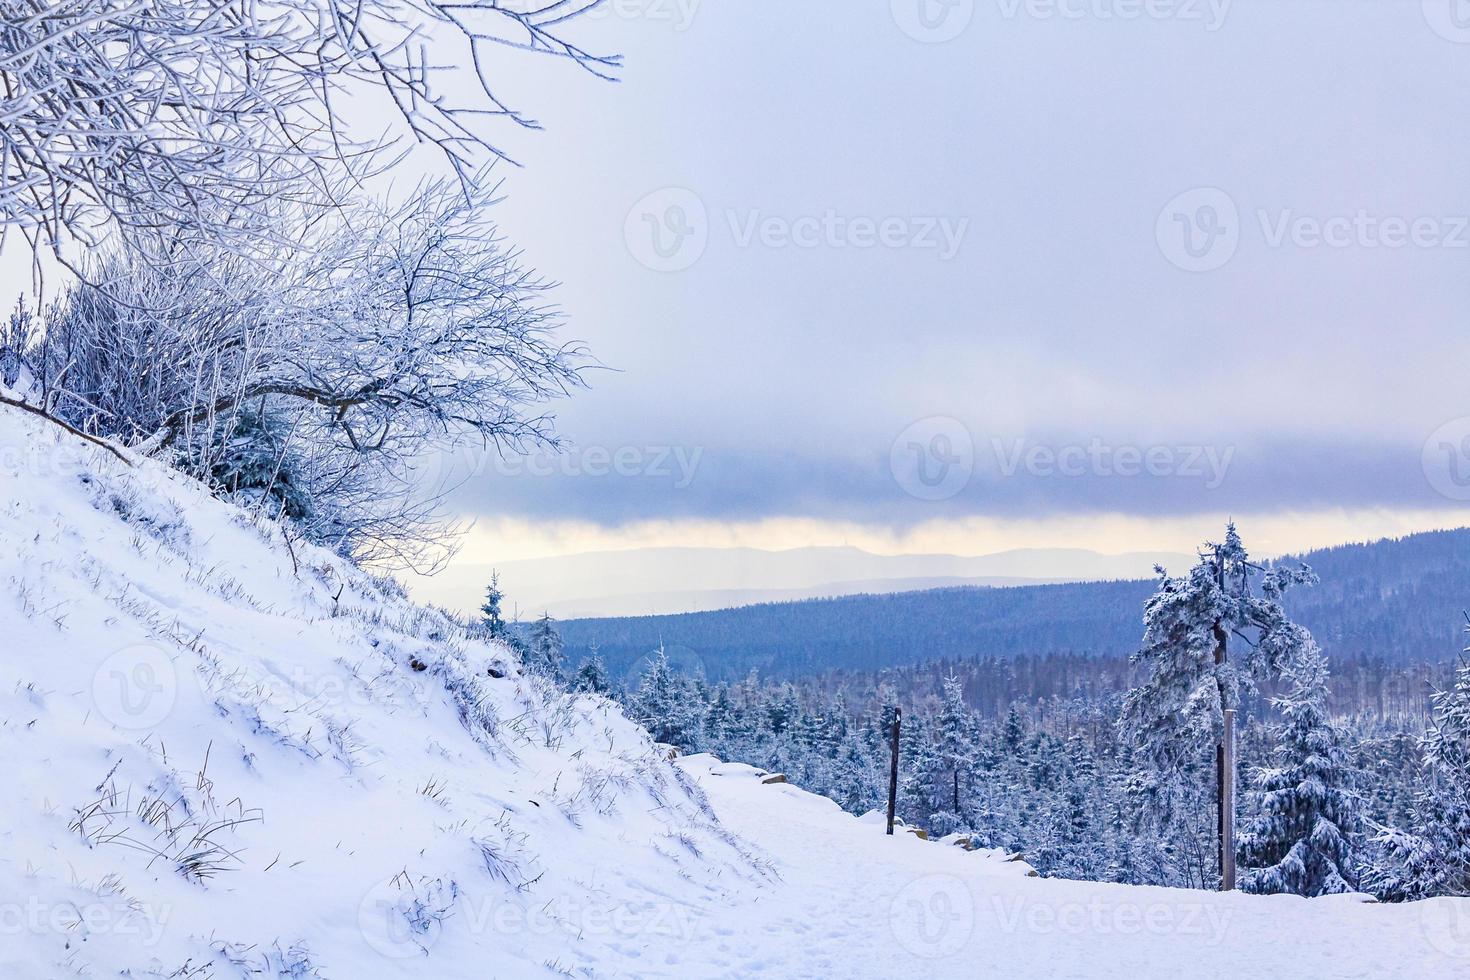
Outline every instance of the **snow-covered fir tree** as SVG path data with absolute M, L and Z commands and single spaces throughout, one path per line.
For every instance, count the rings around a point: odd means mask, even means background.
M 612 687 L 605 664 L 600 656 L 595 651 L 577 667 L 573 679 L 573 689 L 578 692 L 605 695 L 611 692 Z
M 1293 585 L 1314 583 L 1317 577 L 1307 568 L 1265 567 L 1252 563 L 1233 522 L 1223 543 L 1209 546 L 1186 577 L 1171 577 L 1163 573 L 1158 589 L 1145 606 L 1145 632 L 1142 647 L 1133 659 L 1146 673 L 1144 683 L 1127 694 L 1119 727 L 1124 737 L 1162 766 L 1175 766 L 1222 738 L 1224 710 L 1238 707 L 1242 690 L 1256 681 L 1274 677 L 1312 641 L 1309 632 L 1286 617 L 1279 598 Z M 1224 660 L 1220 655 L 1232 635 L 1242 636 L 1244 653 Z M 1253 593 L 1251 577 L 1261 577 L 1260 596 Z
M 931 726 L 931 740 L 922 748 L 916 765 L 920 784 L 932 811 L 928 818 L 934 832 L 942 835 L 968 828 L 972 812 L 976 735 L 970 711 L 964 703 L 962 686 L 958 679 L 952 677 L 944 681 L 940 708 Z
M 1368 877 L 1375 892 L 1391 899 L 1414 900 L 1443 895 L 1470 896 L 1470 659 L 1462 658 L 1452 685 L 1434 696 L 1434 718 L 1430 729 L 1423 739 L 1422 785 L 1413 803 L 1411 824 L 1408 828 L 1381 826 L 1376 841 L 1381 855 Z
M 531 626 L 523 655 L 526 665 L 532 670 L 556 677 L 561 674 L 561 662 L 564 645 L 554 619 L 545 611 Z
M 1254 809 L 1259 812 L 1241 835 L 1240 850 L 1245 869 L 1240 887 L 1258 893 L 1288 893 L 1311 897 L 1355 891 L 1358 886 L 1358 860 L 1362 823 L 1361 802 L 1344 737 L 1328 717 L 1327 660 L 1315 643 L 1308 644 L 1284 673 L 1291 684 L 1287 693 L 1271 701 L 1284 720 L 1273 728 L 1276 745 L 1273 766 L 1255 769 L 1252 778 L 1258 797 Z
M 656 741 L 690 749 L 698 744 L 700 712 L 692 684 L 674 670 L 663 647 L 660 647 L 649 663 L 641 678 L 637 691 L 631 695 L 630 704 L 635 719 L 645 726 Z
M 505 598 L 499 584 L 499 572 L 492 572 L 491 581 L 486 590 L 486 597 L 480 608 L 481 617 L 480 624 L 481 628 L 489 639 L 508 642 L 512 635 L 509 625 L 504 618 L 502 607 Z

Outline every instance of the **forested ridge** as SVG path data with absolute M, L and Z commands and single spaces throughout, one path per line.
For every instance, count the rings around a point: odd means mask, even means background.
M 770 678 L 799 677 L 834 669 L 867 670 L 946 659 L 1013 658 L 1058 654 L 1095 658 L 1125 658 L 1137 649 L 1142 627 L 1140 610 L 1157 583 L 1143 580 L 1000 588 L 960 587 L 887 595 L 866 595 L 769 604 L 682 615 L 575 620 L 562 624 L 569 655 L 577 661 L 595 644 L 611 673 L 625 673 L 661 643 L 681 668 L 699 668 L 711 679 L 738 679 L 753 669 Z M 1462 645 L 1457 630 L 1470 597 L 1470 528 L 1329 548 L 1282 561 L 1308 563 L 1322 579 L 1319 585 L 1292 593 L 1286 607 L 1311 632 L 1335 663 L 1366 658 L 1398 665 L 1441 662 L 1454 658 Z

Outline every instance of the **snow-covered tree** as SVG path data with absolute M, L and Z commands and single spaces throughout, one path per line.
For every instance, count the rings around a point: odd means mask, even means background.
M 1437 896 L 1470 896 L 1470 659 L 1462 658 L 1450 687 L 1433 695 L 1433 725 L 1423 739 L 1423 782 L 1412 807 L 1412 826 L 1405 828 L 1380 827 L 1376 842 L 1381 853 L 1367 877 L 1372 890 L 1384 897 L 1397 900 L 1415 900 Z
M 523 655 L 527 666 L 532 670 L 554 677 L 561 676 L 561 662 L 564 645 L 563 640 L 554 620 L 547 611 L 530 626 Z
M 1162 572 L 1158 589 L 1145 606 L 1145 632 L 1142 647 L 1132 660 L 1147 674 L 1143 683 L 1126 697 L 1120 723 L 1121 735 L 1162 766 L 1174 766 L 1221 740 L 1224 709 L 1237 707 L 1242 691 L 1258 680 L 1275 677 L 1313 643 L 1307 630 L 1288 619 L 1279 600 L 1290 586 L 1315 583 L 1316 577 L 1308 568 L 1264 567 L 1251 562 L 1233 523 L 1223 543 L 1209 546 L 1187 577 L 1171 577 Z M 1239 636 L 1243 651 L 1232 659 L 1224 655 L 1230 636 Z M 1252 587 L 1251 577 L 1260 575 L 1259 596 Z
M 612 689 L 604 661 L 594 650 L 578 667 L 573 678 L 573 689 L 579 692 L 605 695 L 610 693 Z
M 662 646 L 649 662 L 640 680 L 638 690 L 630 695 L 629 704 L 633 717 L 647 728 L 656 741 L 675 745 L 685 749 L 690 748 L 699 734 L 699 708 L 691 695 L 691 685 L 674 671 Z
M 1310 897 L 1354 891 L 1358 886 L 1358 852 L 1361 841 L 1362 814 L 1355 773 L 1342 735 L 1328 717 L 1327 660 L 1315 643 L 1308 643 L 1283 673 L 1290 683 L 1287 693 L 1271 701 L 1284 720 L 1274 728 L 1275 766 L 1258 768 L 1252 776 L 1257 796 L 1257 815 L 1241 835 L 1240 849 L 1245 868 L 1240 885 L 1244 890 L 1262 893 L 1289 893 Z
M 311 231 L 312 249 L 284 249 L 267 262 L 245 260 L 228 248 L 199 246 L 195 274 L 179 275 L 171 260 L 129 251 L 98 260 L 97 274 L 110 288 L 79 285 L 54 307 L 24 354 L 39 376 L 40 407 L 84 431 L 133 443 L 140 451 L 170 456 L 202 480 L 257 463 L 227 458 L 236 447 L 254 456 L 259 442 L 238 443 L 234 431 L 253 414 L 289 421 L 286 456 L 295 460 L 314 517 L 303 528 L 310 538 L 368 560 L 390 560 L 426 569 L 446 557 L 446 534 L 436 505 L 445 488 L 424 486 L 411 461 L 440 449 L 468 444 L 508 453 L 559 445 L 544 403 L 580 385 L 581 350 L 554 342 L 555 313 L 540 303 L 543 285 L 497 237 L 479 200 L 448 183 L 428 185 L 398 208 L 363 205 L 336 224 Z
M 481 618 L 481 628 L 486 636 L 492 640 L 506 641 L 511 634 L 508 624 L 504 618 L 502 608 L 504 597 L 499 585 L 498 572 L 492 572 L 492 579 L 486 590 L 486 597 L 480 608 Z
M 914 762 L 915 775 L 933 815 L 929 818 L 936 834 L 944 834 L 967 828 L 973 810 L 975 756 L 977 751 L 976 736 L 970 710 L 964 701 L 963 688 L 958 679 L 951 677 L 943 682 L 940 707 L 930 726 L 930 738 Z
M 561 57 L 606 77 L 618 59 L 591 55 L 562 37 L 566 24 L 601 0 L 292 0 L 76 0 L 0 0 L 5 37 L 0 53 L 0 231 L 19 231 L 34 247 L 59 249 L 69 238 L 93 243 L 110 231 L 146 236 L 159 228 L 187 229 L 186 240 L 245 243 L 256 235 L 259 209 L 284 196 L 333 198 L 343 175 L 369 172 L 384 145 L 402 137 L 438 147 L 461 176 L 472 178 L 505 155 L 487 121 L 536 126 L 492 90 L 487 47 Z M 343 111 L 347 105 L 380 104 L 377 113 Z

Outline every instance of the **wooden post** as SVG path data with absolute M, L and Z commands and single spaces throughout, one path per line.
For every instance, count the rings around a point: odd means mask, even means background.
M 888 794 L 887 819 L 887 834 L 891 836 L 894 832 L 896 808 L 897 783 L 899 764 L 900 729 L 902 713 L 900 708 L 895 707 L 891 736 L 891 755 Z
M 1234 891 L 1236 872 L 1234 817 L 1234 730 L 1235 710 L 1223 709 L 1223 736 L 1216 749 L 1217 803 L 1217 863 L 1221 891 Z M 1215 622 L 1213 632 L 1216 645 L 1214 660 L 1217 666 L 1222 666 L 1228 661 L 1228 633 L 1222 622 Z M 1217 550 L 1215 555 L 1218 586 L 1223 593 L 1226 587 L 1223 555 Z M 1222 682 L 1219 689 L 1222 706 L 1225 701 L 1225 690 Z
M 1224 732 L 1220 755 L 1221 765 L 1221 835 L 1222 844 L 1221 889 L 1225 891 L 1233 891 L 1236 887 L 1235 815 L 1236 805 L 1235 776 L 1235 730 L 1236 710 L 1229 709 L 1224 711 Z

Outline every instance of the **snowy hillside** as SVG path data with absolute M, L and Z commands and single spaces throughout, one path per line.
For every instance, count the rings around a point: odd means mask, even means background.
M 447 621 L 323 552 L 284 543 L 158 466 L 133 467 L 13 409 L 0 407 L 0 564 L 5 654 L 0 660 L 0 763 L 5 799 L 0 827 L 0 901 L 5 902 L 0 977 L 84 976 L 235 977 L 543 976 L 561 970 L 614 975 L 628 970 L 670 924 L 669 911 L 722 906 L 769 876 L 715 823 L 698 790 L 657 754 L 648 738 L 606 701 L 565 697 L 532 678 L 517 678 L 503 651 L 472 642 Z
M 1293 972 L 1310 977 L 1452 977 L 1470 968 L 1470 901 L 1444 899 L 1412 906 L 1213 894 L 1036 879 L 1005 855 L 898 837 L 791 786 L 765 784 L 758 771 L 699 755 L 672 763 L 608 701 L 563 695 L 512 667 L 505 651 L 471 640 L 449 620 L 325 553 L 284 539 L 155 464 L 126 462 L 13 409 L 0 408 L 0 778 L 0 977 L 320 977 L 348 980 L 401 977 L 1076 977 L 1271 976 L 1289 959 Z

